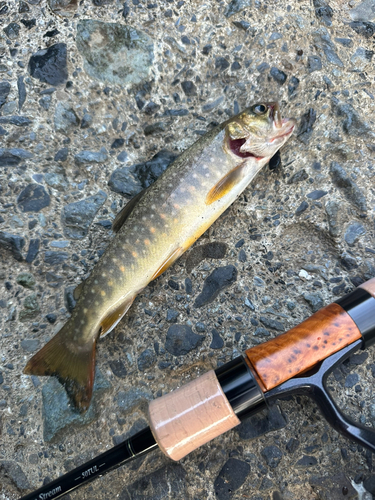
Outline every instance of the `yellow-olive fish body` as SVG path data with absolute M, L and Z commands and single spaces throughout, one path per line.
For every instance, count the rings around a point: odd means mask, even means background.
M 129 308 L 137 294 L 181 256 L 239 195 L 254 177 L 291 135 L 295 124 L 293 120 L 281 119 L 277 103 L 255 104 L 216 128 L 201 138 L 175 160 L 153 185 L 130 202 L 116 218 L 115 227 L 118 231 L 89 277 L 77 289 L 77 303 L 71 317 L 56 335 L 29 360 L 24 373 L 38 375 L 55 375 L 64 385 L 69 395 L 78 409 L 84 412 L 88 407 L 91 399 L 94 376 L 96 342 L 99 336 L 106 334 L 117 324 Z

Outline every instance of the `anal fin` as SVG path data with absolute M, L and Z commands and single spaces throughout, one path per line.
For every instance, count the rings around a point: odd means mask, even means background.
M 128 218 L 135 207 L 146 192 L 148 188 L 146 188 L 132 198 L 120 211 L 116 216 L 114 220 L 112 225 L 112 229 L 114 232 L 118 232 Z
M 151 278 L 150 282 L 154 280 L 158 277 L 168 269 L 182 254 L 185 250 L 181 247 L 179 247 L 173 251 L 164 261 L 160 266 L 158 269 Z
M 136 294 L 129 299 L 125 301 L 113 310 L 103 319 L 101 323 L 100 336 L 103 337 L 107 335 L 111 331 L 112 331 L 126 313 L 131 306 L 133 302 Z
M 242 163 L 233 169 L 227 174 L 222 178 L 219 181 L 208 193 L 206 199 L 206 204 L 209 205 L 218 200 L 231 191 L 235 185 L 239 183 L 242 180 L 244 173 L 246 162 L 242 162 Z

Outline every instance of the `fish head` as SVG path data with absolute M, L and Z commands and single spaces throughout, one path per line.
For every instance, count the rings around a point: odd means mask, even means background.
M 268 103 L 257 103 L 237 115 L 227 122 L 226 129 L 226 148 L 231 154 L 241 158 L 248 158 L 253 157 L 265 164 L 289 138 L 293 132 L 296 122 L 294 119 L 286 118 L 282 119 L 278 102 L 270 102 Z

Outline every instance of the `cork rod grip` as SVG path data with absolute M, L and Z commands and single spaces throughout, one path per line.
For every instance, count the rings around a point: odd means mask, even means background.
M 258 345 L 245 351 L 245 355 L 259 378 L 264 392 L 270 390 L 284 382 L 312 368 L 319 362 L 357 340 L 361 338 L 361 333 L 355 323 L 339 304 L 332 303 L 317 312 L 297 326 L 273 339 L 263 344 Z
M 172 392 L 152 401 L 149 406 L 149 420 L 152 433 L 161 450 L 169 457 L 174 460 L 179 460 L 192 451 L 234 427 L 241 422 L 234 412 L 223 391 L 214 371 L 212 370 Z
M 363 288 L 365 290 L 371 295 L 375 298 L 375 277 L 371 279 L 360 285 L 359 284 L 359 288 Z

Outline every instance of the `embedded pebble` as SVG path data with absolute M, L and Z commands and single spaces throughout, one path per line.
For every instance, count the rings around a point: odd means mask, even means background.
M 10 252 L 16 260 L 23 261 L 22 250 L 25 244 L 25 240 L 23 237 L 9 233 L 4 231 L 0 231 L 0 249 Z
M 104 147 L 103 149 L 98 152 L 88 151 L 82 151 L 74 156 L 74 159 L 77 164 L 82 165 L 88 163 L 104 163 L 108 158 L 108 154 Z
M 288 184 L 291 184 L 304 181 L 304 180 L 308 179 L 308 175 L 305 169 L 301 169 L 292 175 L 288 181 Z
M 4 105 L 6 101 L 10 91 L 10 83 L 7 81 L 4 81 L 0 82 L 0 107 Z
M 316 114 L 315 109 L 311 108 L 303 115 L 302 115 L 299 129 L 297 133 L 298 138 L 305 144 L 306 144 L 310 141 L 313 130 L 313 126 L 316 120 Z
M 283 323 L 279 321 L 274 319 L 262 316 L 259 318 L 262 324 L 267 328 L 268 328 L 279 331 L 284 331 L 285 329 L 285 327 Z
M 320 309 L 325 305 L 323 297 L 318 293 L 304 293 L 303 297 L 309 305 L 312 311 L 312 312 L 316 312 Z
M 99 191 L 96 195 L 91 196 L 83 200 L 66 205 L 63 209 L 61 218 L 64 225 L 64 235 L 73 239 L 83 239 L 88 233 L 89 228 L 93 221 L 98 211 L 107 199 L 107 195 L 103 191 Z
M 186 271 L 189 275 L 194 268 L 198 266 L 203 260 L 208 259 L 220 259 L 225 257 L 227 250 L 227 244 L 220 242 L 211 242 L 203 245 L 194 246 L 189 252 L 186 259 Z
M 36 239 L 30 239 L 30 241 L 28 251 L 25 260 L 27 263 L 31 263 L 35 259 L 38 254 L 40 245 L 40 241 L 37 237 Z
M 153 498 L 157 500 L 167 499 L 171 492 L 175 498 L 188 498 L 188 493 L 186 483 L 187 474 L 183 467 L 180 463 L 170 463 L 159 468 L 155 471 L 145 475 L 126 486 L 120 494 L 122 500 L 127 500 Z
M 109 362 L 110 367 L 113 373 L 116 377 L 124 379 L 127 375 L 127 370 L 124 364 L 121 360 L 113 360 Z
M 328 31 L 325 27 L 321 27 L 312 34 L 314 43 L 317 48 L 323 50 L 326 57 L 327 62 L 336 66 L 343 67 L 343 63 L 337 54 L 335 46 L 331 39 Z
M 362 191 L 344 169 L 343 167 L 336 162 L 332 162 L 330 168 L 330 172 L 332 180 L 337 187 L 341 189 L 346 198 L 355 206 L 362 211 L 365 212 L 367 211 L 367 206 L 366 199 Z
M 338 237 L 341 231 L 338 216 L 341 204 L 335 200 L 331 200 L 326 203 L 325 208 L 327 214 L 329 233 L 332 237 Z
M 375 23 L 371 22 L 363 21 L 354 21 L 349 23 L 349 25 L 358 35 L 362 36 L 366 39 L 370 38 L 374 35 L 375 31 Z
M 358 241 L 360 237 L 366 233 L 366 231 L 363 225 L 359 223 L 353 223 L 348 226 L 344 236 L 345 240 L 348 245 L 352 247 Z
M 286 82 L 287 78 L 287 75 L 281 70 L 276 67 L 272 67 L 270 71 L 270 74 L 271 76 L 275 81 L 281 85 L 282 85 Z
M 4 148 L 0 148 L 0 167 L 7 166 L 14 166 L 19 165 L 22 161 L 33 157 L 33 154 L 30 152 L 20 148 L 12 148 L 8 149 Z
M 237 269 L 232 265 L 228 265 L 230 266 L 221 267 L 214 270 L 205 280 L 202 292 L 199 295 L 196 299 L 194 303 L 194 307 L 198 308 L 203 306 L 215 300 L 219 293 L 226 289 L 233 283 L 237 280 Z
M 20 465 L 16 461 L 12 460 L 0 460 L 0 474 L 5 473 L 5 476 L 11 480 L 16 486 L 20 491 L 24 491 L 30 488 L 30 485 L 28 480 Z M 6 484 L 5 481 L 4 479 L 4 484 Z
M 146 188 L 150 186 L 166 169 L 176 158 L 178 156 L 176 154 L 170 151 L 166 150 L 161 150 L 149 160 L 143 163 L 139 163 L 134 165 L 129 168 L 141 184 L 142 188 Z
M 61 132 L 65 134 L 69 134 L 75 128 L 79 126 L 80 120 L 75 111 L 68 103 L 63 102 L 59 102 L 56 107 L 55 112 L 54 119 L 54 123 L 56 131 Z
M 218 500 L 228 500 L 232 498 L 238 488 L 240 488 L 250 473 L 250 466 L 247 462 L 233 458 L 229 458 L 220 471 L 214 483 L 215 495 Z
M 26 188 L 22 190 L 17 199 L 17 203 L 22 212 L 38 212 L 44 208 L 50 205 L 50 197 L 43 186 L 39 184 L 29 184 Z
M 20 274 L 19 274 L 16 279 L 17 283 L 26 288 L 30 289 L 34 289 L 36 282 L 34 277 L 31 273 L 25 272 Z
M 131 27 L 116 23 L 107 23 L 95 20 L 83 19 L 77 25 L 76 45 L 84 61 L 84 69 L 91 77 L 114 84 L 126 84 L 130 85 L 139 84 L 148 78 L 154 56 L 153 41 L 145 32 Z
M 170 309 L 167 310 L 166 321 L 169 323 L 176 323 L 179 315 L 178 311 Z
M 65 43 L 59 43 L 52 45 L 46 49 L 42 49 L 31 56 L 29 61 L 28 70 L 31 76 L 43 82 L 53 85 L 61 85 L 65 83 L 68 77 L 67 66 L 67 47 Z
M 130 173 L 128 167 L 120 167 L 112 173 L 108 182 L 108 185 L 112 191 L 131 197 L 135 196 L 137 194 L 142 190 L 142 186 L 140 182 Z
M 137 365 L 139 370 L 142 372 L 152 367 L 156 362 L 157 361 L 156 356 L 154 351 L 150 349 L 145 349 L 139 356 L 137 360 Z
M 360 115 L 356 109 L 349 103 L 337 102 L 333 99 L 332 106 L 334 111 L 337 117 L 343 118 L 342 123 L 341 121 L 343 131 L 347 134 L 354 136 L 359 137 L 363 135 L 368 135 L 372 131 L 371 126 L 367 123 L 363 121 Z
M 375 19 L 375 5 L 374 0 L 365 0 L 355 5 L 355 7 L 351 8 L 349 13 L 350 17 L 353 21 L 370 21 Z
M 169 327 L 166 337 L 165 348 L 167 351 L 175 356 L 180 356 L 188 354 L 191 351 L 195 349 L 202 343 L 206 336 L 195 334 L 189 326 L 185 325 L 176 324 Z
M 305 201 L 303 201 L 297 208 L 295 212 L 296 217 L 297 216 L 301 215 L 304 211 L 306 211 L 309 206 L 309 204 Z
M 331 26 L 332 24 L 333 10 L 328 3 L 323 0 L 313 0 L 313 4 L 315 9 L 315 14 L 317 18 L 322 20 L 326 26 Z
M 28 321 L 38 316 L 40 311 L 40 306 L 36 294 L 33 294 L 27 297 L 26 297 L 23 303 L 24 308 L 20 311 L 19 316 L 19 321 L 23 322 Z
M 213 329 L 211 333 L 212 333 L 212 340 L 210 346 L 211 349 L 220 349 L 224 346 L 224 342 L 218 331 L 215 329 Z
M 272 445 L 264 448 L 261 452 L 261 454 L 264 459 L 269 467 L 273 469 L 277 467 L 279 464 L 281 460 L 283 455 L 279 447 L 275 446 L 276 445 Z

